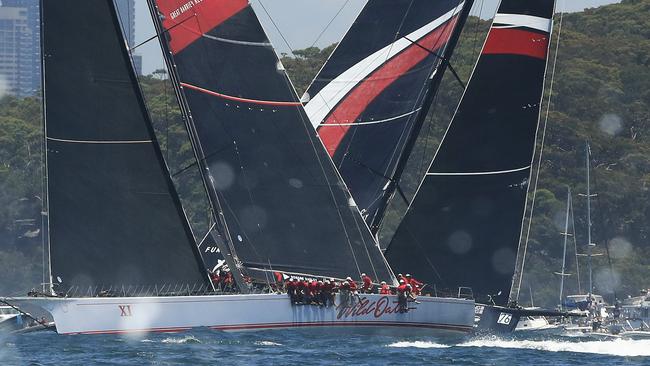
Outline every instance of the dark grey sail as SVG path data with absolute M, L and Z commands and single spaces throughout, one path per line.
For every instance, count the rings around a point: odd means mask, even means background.
M 479 300 L 486 300 L 488 295 L 502 294 L 495 301 L 503 304 L 507 302 L 513 276 L 523 218 L 540 108 L 554 5 L 554 0 L 538 0 L 530 1 L 502 0 L 480 56 L 459 106 L 436 155 L 386 253 L 390 263 L 397 270 L 411 273 L 428 283 L 455 293 L 460 285 L 471 287 Z
M 376 243 L 309 121 L 285 71 L 251 7 L 246 0 L 207 0 L 189 3 L 171 0 L 149 0 L 156 19 L 180 101 L 185 113 L 207 190 L 219 224 L 219 228 L 237 262 L 249 273 L 270 272 L 300 273 L 308 275 L 344 278 L 365 272 L 375 279 L 391 281 L 393 277 Z
M 51 270 L 56 292 L 95 289 L 143 288 L 175 284 L 195 286 L 208 285 L 207 275 L 154 134 L 132 66 L 112 0 L 62 0 L 42 2 L 45 131 L 48 186 Z

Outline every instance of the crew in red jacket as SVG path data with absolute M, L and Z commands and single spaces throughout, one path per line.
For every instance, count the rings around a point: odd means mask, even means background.
M 318 284 L 316 280 L 315 279 L 308 283 L 308 285 L 309 295 L 311 300 L 310 303 L 318 303 L 319 294 L 318 291 Z
M 355 281 L 353 281 L 351 277 L 347 277 L 346 280 L 347 281 L 349 285 L 349 289 L 351 293 L 355 293 L 358 289 L 358 286 Z
M 410 284 L 412 288 L 412 292 L 414 296 L 420 295 L 421 290 L 424 285 L 425 284 L 421 282 L 414 278 L 409 274 L 406 275 L 407 283 L 408 284 Z
M 408 302 L 409 288 L 408 290 L 409 285 L 403 280 L 400 280 L 400 284 L 397 288 L 398 301 L 399 311 L 400 313 L 404 313 L 408 311 Z
M 372 284 L 372 280 L 369 276 L 364 273 L 362 273 L 361 277 L 362 285 L 361 292 L 364 293 L 372 293 L 373 286 Z
M 391 293 L 390 286 L 384 281 L 382 281 L 381 284 L 379 291 L 380 294 L 385 295 L 390 295 Z
M 329 306 L 333 304 L 334 302 L 334 294 L 333 292 L 334 288 L 334 284 L 333 282 L 329 280 L 325 280 L 325 281 L 322 286 L 321 291 L 321 304 L 325 306 Z
M 295 278 L 291 278 L 291 279 L 286 281 L 285 286 L 287 293 L 290 298 L 292 304 L 297 304 L 298 302 L 298 297 L 296 293 L 297 291 L 297 281 Z

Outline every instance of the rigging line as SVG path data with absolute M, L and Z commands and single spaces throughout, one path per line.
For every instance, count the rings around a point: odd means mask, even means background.
M 296 57 L 294 50 L 288 42 L 284 35 L 279 28 L 267 10 L 262 1 L 263 0 L 258 0 L 258 2 L 266 14 L 278 33 L 286 45 L 289 49 L 290 53 L 295 57 Z
M 213 91 L 190 84 L 182 82 L 178 83 L 184 87 L 214 96 L 233 101 L 245 103 L 264 105 L 279 106 L 300 106 L 303 104 L 300 102 L 276 101 L 258 100 L 246 98 L 237 97 L 224 94 Z
M 517 298 L 522 282 L 528 243 L 530 236 L 532 225 L 537 189 L 539 181 L 539 177 L 543 159 L 544 147 L 553 93 L 553 89 L 559 50 L 563 20 L 563 12 L 560 12 L 560 18 L 558 26 L 557 39 L 554 53 L 552 69 L 551 70 L 551 78 L 549 88 L 549 97 L 542 130 L 542 135 L 540 143 L 540 149 L 535 176 L 535 180 L 531 202 L 530 214 L 526 231 L 526 236 L 523 242 L 523 252 L 521 266 L 517 286 Z
M 350 157 L 350 160 L 360 166 L 366 169 L 372 173 L 378 176 L 387 180 L 388 181 L 392 181 L 392 179 L 381 172 L 371 167 L 360 161 L 354 157 Z M 347 157 L 348 153 L 346 152 L 345 156 Z
M 331 19 L 326 26 L 320 33 L 310 47 L 310 48 L 315 46 L 315 44 L 319 41 L 322 36 L 329 28 L 334 21 L 340 14 L 342 11 L 348 4 L 350 0 L 346 0 L 346 1 L 337 12 Z
M 420 250 L 425 260 L 429 266 L 441 282 L 444 287 L 448 287 L 447 283 L 445 281 L 431 261 L 424 248 L 420 242 L 417 238 L 411 231 L 409 227 L 405 225 L 405 229 L 408 234 L 413 240 Z
M 207 238 L 211 233 L 214 229 L 216 225 L 216 223 L 212 223 L 212 224 L 206 233 L 202 238 L 199 243 L 198 246 L 200 248 Z
M 406 36 L 402 37 L 412 44 L 426 51 L 432 55 L 433 55 L 445 63 L 452 74 L 459 83 L 464 90 L 466 88 L 465 84 L 460 78 L 458 74 L 449 61 L 444 57 L 422 45 L 416 41 L 411 40 L 411 39 Z
M 155 39 L 158 39 L 162 34 L 166 33 L 168 33 L 175 28 L 183 24 L 187 21 L 192 19 L 198 15 L 195 13 L 191 16 L 175 24 L 167 29 L 163 29 L 161 33 L 161 34 L 156 34 L 139 43 L 132 47 L 129 47 L 128 52 L 131 53 L 136 49 L 142 46 Z
M 397 120 L 401 118 L 409 116 L 418 112 L 423 108 L 421 107 L 406 113 L 396 116 L 380 120 L 372 121 L 364 121 L 348 123 L 321 123 L 318 127 L 325 127 L 346 126 L 355 126 L 370 125 L 379 124 L 392 121 Z
M 230 149 L 231 147 L 230 146 L 226 146 L 211 153 L 207 155 L 205 155 L 199 160 L 207 162 L 208 159 L 222 152 Z M 189 169 L 197 165 L 198 163 L 197 159 L 195 159 L 192 163 L 184 167 L 180 170 L 172 174 L 172 177 L 176 177 L 178 175 L 183 173 Z

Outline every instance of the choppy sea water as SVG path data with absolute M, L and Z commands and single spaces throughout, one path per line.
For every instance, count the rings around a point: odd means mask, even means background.
M 450 339 L 402 336 L 398 337 L 363 335 L 352 335 L 320 329 L 316 330 L 281 330 L 257 332 L 229 333 L 205 330 L 174 334 L 150 334 L 135 336 L 103 335 L 82 336 L 60 336 L 50 331 L 20 335 L 0 335 L 0 365 L 186 365 L 320 365 L 403 365 L 407 364 L 466 365 L 650 365 L 650 340 L 600 340 L 564 335 L 521 335 L 505 337 L 467 337 Z

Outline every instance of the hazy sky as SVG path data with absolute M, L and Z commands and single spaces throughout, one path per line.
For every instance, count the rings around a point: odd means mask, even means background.
M 289 49 L 300 49 L 315 45 L 319 47 L 323 47 L 338 41 L 348 28 L 367 0 L 250 0 L 278 52 L 284 52 L 289 53 Z M 136 0 L 136 44 L 151 37 L 154 33 L 148 9 L 145 0 Z M 157 41 L 152 41 L 139 47 L 136 53 L 143 55 L 143 73 L 148 74 L 164 65 L 162 59 Z M 557 0 L 557 11 L 577 11 L 606 4 L 620 2 L 620 0 Z M 471 14 L 478 15 L 480 6 L 483 2 L 483 8 L 480 12 L 482 18 L 491 18 L 495 12 L 499 0 L 475 0 L 474 8 Z M 284 36 L 286 42 L 281 38 L 280 33 Z M 277 29 L 273 24 L 270 19 L 277 25 Z M 331 25 L 327 26 L 333 18 Z

